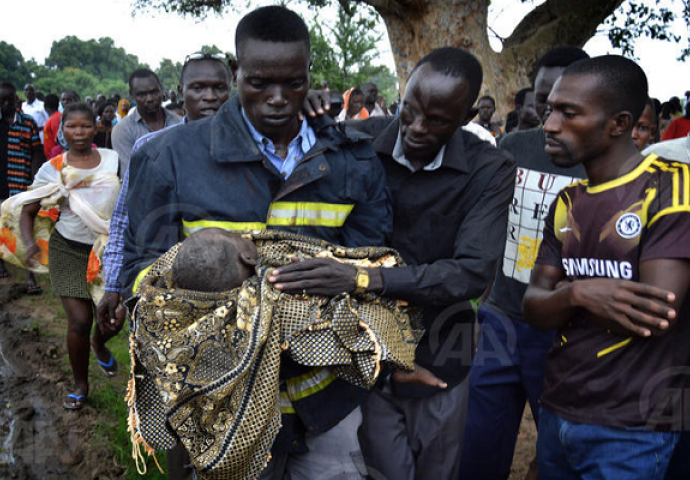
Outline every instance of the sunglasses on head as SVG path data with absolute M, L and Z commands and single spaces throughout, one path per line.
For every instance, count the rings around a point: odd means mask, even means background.
M 228 55 L 224 53 L 204 53 L 198 52 L 186 56 L 184 62 L 186 64 L 191 61 L 196 61 L 209 59 L 216 60 L 223 62 L 227 62 L 228 58 Z

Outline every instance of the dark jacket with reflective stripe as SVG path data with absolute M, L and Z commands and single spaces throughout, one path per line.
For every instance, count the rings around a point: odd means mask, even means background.
M 227 221 L 230 228 L 250 224 L 266 224 L 271 204 L 279 201 L 278 219 L 268 227 L 316 237 L 348 247 L 382 245 L 390 228 L 392 216 L 384 172 L 367 136 L 354 132 L 344 135 L 328 117 L 310 121 L 318 140 L 286 181 L 256 146 L 242 118 L 239 102 L 236 97 L 224 105 L 214 117 L 189 123 L 162 134 L 144 146 L 132 156 L 128 197 L 129 225 L 125 233 L 124 263 L 120 281 L 130 289 L 138 274 L 172 246 L 184 238 L 183 224 L 197 227 Z M 338 379 L 316 394 L 292 403 L 305 429 L 311 432 L 322 432 L 334 426 L 362 401 L 362 391 Z M 291 436 L 288 428 L 284 428 L 280 436 L 289 439 L 281 450 L 302 448 L 300 435 Z M 339 210 L 353 207 L 340 226 L 333 226 L 333 211 L 318 212 L 319 208 L 328 208 Z M 303 370 L 290 368 L 289 377 L 309 371 Z M 296 211 L 291 217 L 289 210 L 295 206 L 307 209 Z
M 310 122 L 318 140 L 286 181 L 271 162 L 262 155 L 247 129 L 236 97 L 224 105 L 214 117 L 189 123 L 162 134 L 141 148 L 132 158 L 128 196 L 129 226 L 125 233 L 124 265 L 120 279 L 123 285 L 131 287 L 138 273 L 183 238 L 183 223 L 198 225 L 200 221 L 230 222 L 255 228 L 255 224 L 266 224 L 272 202 L 290 203 L 310 202 L 338 205 L 355 205 L 341 227 L 310 225 L 269 225 L 269 227 L 311 236 L 349 247 L 382 245 L 391 225 L 391 211 L 383 169 L 367 137 L 356 132 L 344 136 L 327 117 Z

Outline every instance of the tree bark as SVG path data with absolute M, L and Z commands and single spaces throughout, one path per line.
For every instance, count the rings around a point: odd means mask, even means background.
M 624 0 L 549 0 L 532 11 L 519 23 L 509 38 L 505 40 L 503 51 L 499 54 L 490 47 L 487 31 L 488 0 L 360 0 L 375 8 L 383 19 L 387 28 L 396 65 L 402 95 L 408 78 L 416 63 L 432 49 L 447 46 L 463 48 L 474 54 L 482 63 L 484 74 L 482 94 L 492 95 L 497 101 L 497 119 L 503 119 L 514 106 L 513 97 L 518 90 L 531 84 L 531 74 L 535 63 L 541 55 L 555 46 L 564 45 L 582 46 L 595 32 L 598 27 Z

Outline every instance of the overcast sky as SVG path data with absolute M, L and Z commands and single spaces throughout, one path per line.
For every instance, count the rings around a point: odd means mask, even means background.
M 68 35 L 74 35 L 84 40 L 109 36 L 114 39 L 116 45 L 135 55 L 153 68 L 157 68 L 162 57 L 181 62 L 187 54 L 199 51 L 202 45 L 215 44 L 224 51 L 234 51 L 234 32 L 240 15 L 230 11 L 221 17 L 211 15 L 203 21 L 160 12 L 132 14 L 132 0 L 25 0 L 14 5 L 20 10 L 12 22 L 5 22 L 0 32 L 0 39 L 16 46 L 26 59 L 34 58 L 41 64 L 49 54 L 52 42 Z M 686 90 L 690 90 L 690 63 L 677 63 L 680 48 L 677 44 L 640 40 L 635 53 L 649 78 L 651 95 L 664 101 L 673 95 L 681 96 Z M 493 0 L 490 24 L 502 36 L 507 36 L 521 18 L 535 3 L 524 4 L 515 0 Z M 592 55 L 615 53 L 606 38 L 600 36 L 591 40 L 584 48 Z M 381 44 L 381 58 L 378 62 L 393 66 L 392 55 L 386 39 Z M 295 8 L 306 17 L 315 14 L 299 3 L 291 3 L 291 8 Z M 681 20 L 674 30 L 687 40 L 688 29 Z M 382 32 L 386 29 L 381 25 Z

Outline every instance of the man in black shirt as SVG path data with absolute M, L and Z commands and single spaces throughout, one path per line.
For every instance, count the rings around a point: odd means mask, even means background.
M 381 381 L 362 409 L 364 417 L 360 438 L 368 467 L 390 479 L 457 478 L 463 435 L 467 393 L 467 375 L 471 362 L 473 311 L 469 301 L 480 296 L 489 283 L 505 241 L 507 216 L 515 178 L 515 165 L 510 155 L 495 148 L 460 128 L 477 113 L 472 107 L 479 93 L 483 73 L 479 62 L 467 52 L 453 48 L 441 48 L 430 53 L 416 66 L 408 82 L 399 119 L 377 118 L 357 122 L 357 129 L 372 134 L 376 139 L 373 145 L 384 165 L 393 203 L 394 230 L 387 243 L 400 251 L 409 267 L 394 269 L 359 269 L 325 259 L 303 261 L 274 271 L 270 279 L 277 288 L 287 292 L 332 295 L 347 292 L 377 291 L 386 296 L 406 300 L 423 308 L 423 319 L 426 332 L 417 350 L 418 375 L 425 374 L 431 386 L 410 384 L 410 375 L 397 372 Z

